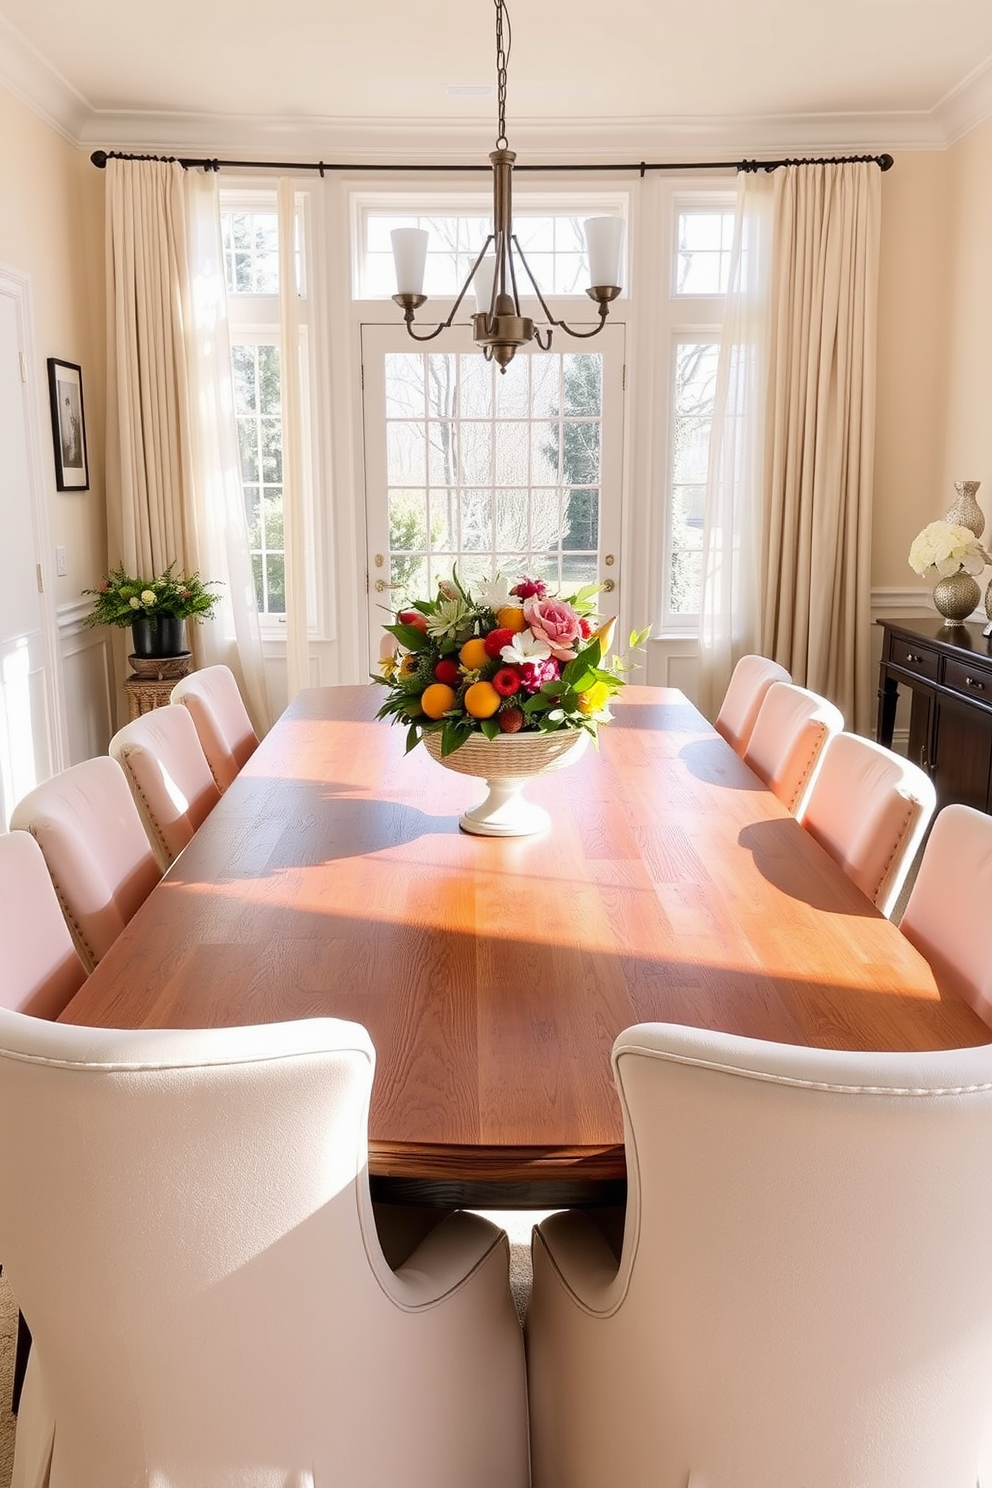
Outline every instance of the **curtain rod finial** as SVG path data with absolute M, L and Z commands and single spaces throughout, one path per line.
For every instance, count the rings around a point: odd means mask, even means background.
M 97 169 L 105 169 L 108 158 L 107 152 L 102 150 L 95 150 L 90 157 L 91 162 Z
M 893 156 L 887 153 L 883 153 L 878 158 L 878 164 L 881 171 L 885 172 L 892 168 L 894 161 Z

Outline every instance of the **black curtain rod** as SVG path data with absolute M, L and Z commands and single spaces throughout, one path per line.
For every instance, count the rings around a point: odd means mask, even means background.
M 787 166 L 850 163 L 876 163 L 883 172 L 889 170 L 894 162 L 891 154 L 884 153 L 879 155 L 791 158 L 768 161 L 750 160 L 717 162 L 649 163 L 644 161 L 625 164 L 526 164 L 514 166 L 514 173 L 580 171 L 589 174 L 606 171 L 637 172 L 642 178 L 650 171 L 734 170 L 752 173 L 773 171 Z M 389 171 L 395 173 L 422 171 L 436 173 L 461 172 L 491 172 L 490 164 L 466 165 L 430 165 L 309 162 L 289 162 L 221 160 L 214 158 L 179 158 L 178 163 L 185 169 L 199 169 L 216 172 L 229 169 L 300 171 L 317 171 L 322 178 L 327 172 L 348 171 Z M 104 169 L 109 159 L 176 161 L 174 157 L 96 150 L 91 155 L 91 163 L 99 169 Z

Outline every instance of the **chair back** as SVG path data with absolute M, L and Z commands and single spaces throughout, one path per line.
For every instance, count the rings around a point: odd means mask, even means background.
M 135 1483 L 283 1488 L 295 1485 L 524 1488 L 528 1477 L 523 1341 L 509 1291 L 506 1235 L 474 1214 L 451 1215 L 395 1273 L 382 1258 L 367 1183 L 367 1118 L 375 1055 L 366 1031 L 354 1024 L 324 1019 L 204 1031 L 104 1030 L 49 1024 L 0 1012 L 0 1255 L 33 1337 L 16 1442 L 18 1460 L 42 1481 L 82 1488 L 128 1488 Z
M 201 746 L 191 713 L 184 707 L 170 704 L 150 711 L 121 728 L 111 740 L 108 752 L 122 767 L 160 868 L 166 870 L 202 823 L 221 796 Z
M 26 832 L 14 831 L 0 836 L 0 1006 L 44 1018 L 57 1018 L 85 980 L 86 973 L 62 913 L 41 851 L 35 840 Z
M 191 715 L 205 755 L 220 791 L 226 791 L 259 743 L 233 674 L 227 666 L 220 664 L 194 671 L 178 682 L 171 695 L 172 701 L 186 707 Z
M 968 1002 L 983 1020 L 992 1025 L 992 963 L 981 926 L 992 902 L 992 816 L 962 804 L 945 806 L 935 818 L 899 928 L 930 964 L 940 987 L 949 989 Z
M 765 692 L 743 759 L 793 814 L 801 815 L 827 740 L 844 728 L 843 716 L 837 707 L 814 692 L 790 683 L 772 682 Z
M 162 876 L 121 769 L 117 762 L 105 756 L 79 763 L 35 788 L 16 805 L 11 817 L 11 828 L 28 831 L 38 842 L 71 933 L 88 970 L 96 965 Z
M 596 1268 L 588 1218 L 554 1215 L 537 1230 L 532 1316 L 527 1314 L 535 1482 L 550 1488 L 598 1488 L 607 1483 L 696 1488 L 975 1488 L 992 1412 L 992 1301 L 984 1240 L 992 1225 L 992 1046 L 919 1054 L 860 1054 L 773 1044 L 685 1027 L 656 1024 L 631 1027 L 614 1044 L 614 1069 L 624 1112 L 628 1183 L 626 1222 L 619 1265 Z
M 932 780 L 917 765 L 868 739 L 841 732 L 828 741 L 802 815 L 803 825 L 885 915 L 891 914 L 935 808 L 936 794 Z
M 743 756 L 751 736 L 760 706 L 770 685 L 774 682 L 791 683 L 791 675 L 786 669 L 771 659 L 756 655 L 745 655 L 736 664 L 714 726 L 739 755 Z

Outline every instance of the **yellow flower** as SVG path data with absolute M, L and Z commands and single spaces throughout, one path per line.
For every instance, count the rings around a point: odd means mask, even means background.
M 602 681 L 595 681 L 591 687 L 577 696 L 576 704 L 580 712 L 588 716 L 595 715 L 606 707 L 610 694 L 610 688 Z
M 380 671 L 383 676 L 388 679 L 392 679 L 397 669 L 398 664 L 396 655 L 392 654 L 382 658 L 380 661 Z
M 400 658 L 398 669 L 398 674 L 400 678 L 408 678 L 415 674 L 417 667 L 417 662 L 413 653 L 406 653 Z

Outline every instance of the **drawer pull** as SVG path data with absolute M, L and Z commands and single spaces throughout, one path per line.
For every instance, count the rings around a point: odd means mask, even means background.
M 923 659 L 921 655 L 910 652 L 907 652 L 906 659 L 907 663 L 913 664 L 917 664 L 921 663 Z
M 966 674 L 964 680 L 966 686 L 975 690 L 983 691 L 985 686 L 984 682 Z

